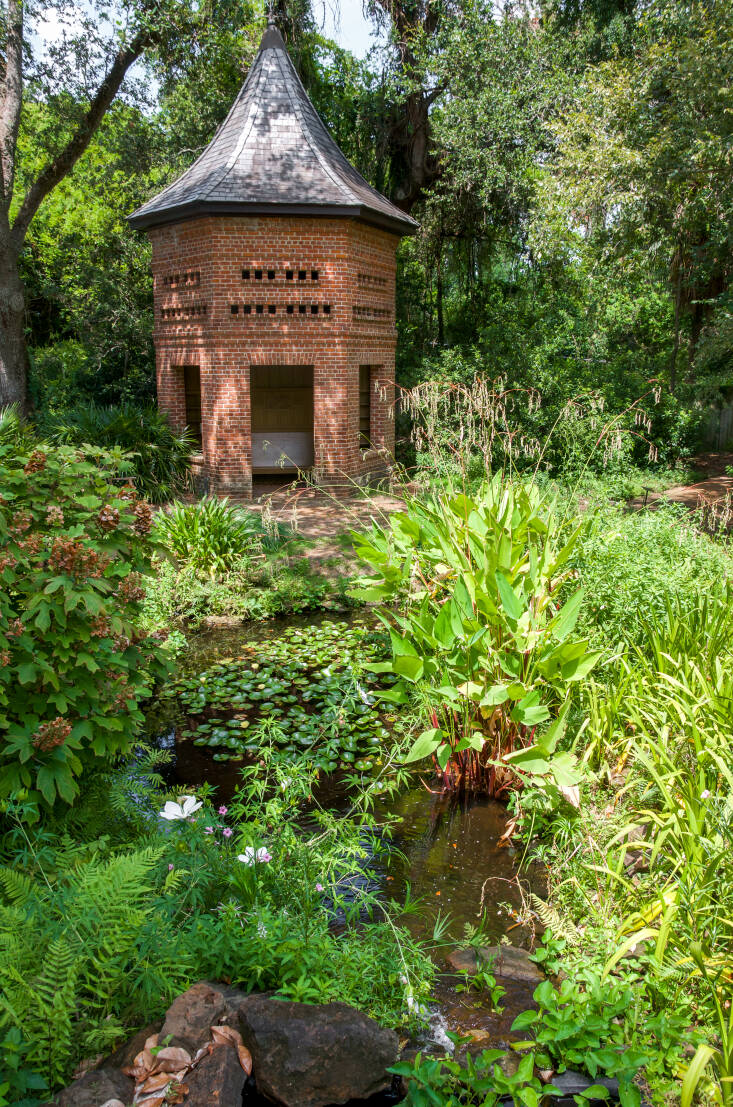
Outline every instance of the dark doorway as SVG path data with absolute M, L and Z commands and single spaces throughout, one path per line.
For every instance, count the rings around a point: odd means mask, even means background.
M 314 460 L 313 424 L 313 366 L 274 365 L 250 367 L 252 455 L 252 473 L 273 473 L 291 472 L 312 467 Z

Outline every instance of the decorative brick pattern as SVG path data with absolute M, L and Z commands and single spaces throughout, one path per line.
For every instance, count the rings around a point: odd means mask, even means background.
M 251 366 L 303 365 L 313 368 L 313 428 L 316 477 L 326 483 L 360 480 L 386 469 L 394 449 L 395 255 L 399 235 L 346 218 L 211 215 L 151 228 L 155 305 L 155 339 L 159 404 L 177 428 L 186 425 L 185 366 L 199 367 L 201 398 L 202 473 L 211 491 L 245 495 L 251 491 L 252 463 L 250 372 Z M 370 365 L 370 450 L 360 449 L 360 366 Z M 198 281 L 192 285 L 182 279 L 194 274 Z M 182 278 L 172 286 L 171 274 Z

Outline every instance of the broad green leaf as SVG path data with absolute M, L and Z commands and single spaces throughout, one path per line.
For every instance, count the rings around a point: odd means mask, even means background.
M 420 760 L 433 754 L 441 744 L 444 736 L 442 731 L 438 728 L 434 728 L 422 732 L 418 737 L 405 758 L 405 763 Z
M 404 637 L 397 635 L 394 631 L 390 630 L 390 638 L 392 650 L 395 656 L 406 656 L 417 657 L 418 653 L 411 641 Z
M 419 657 L 404 654 L 396 656 L 393 665 L 394 672 L 399 675 L 412 682 L 418 681 L 423 674 L 424 668 L 423 660 Z
M 449 649 L 454 643 L 455 639 L 455 635 L 453 627 L 453 600 L 448 600 L 442 606 L 433 626 L 433 634 L 438 643 L 445 649 Z
M 596 664 L 602 655 L 600 651 L 587 654 L 581 658 L 575 659 L 563 665 L 561 671 L 562 678 L 569 682 L 578 681 L 584 678 L 592 669 Z
M 445 769 L 451 756 L 451 746 L 447 743 L 442 744 L 437 751 L 437 760 L 441 769 Z
M 556 639 L 563 640 L 575 628 L 584 596 L 584 591 L 581 587 L 567 602 L 558 613 L 550 624 Z
M 496 571 L 495 578 L 502 606 L 509 618 L 515 621 L 519 619 L 525 609 L 524 605 L 519 598 L 509 582 L 506 578 L 500 571 Z
M 501 684 L 497 684 L 485 691 L 480 701 L 480 706 L 497 706 L 506 702 L 509 698 L 509 692 L 506 685 Z

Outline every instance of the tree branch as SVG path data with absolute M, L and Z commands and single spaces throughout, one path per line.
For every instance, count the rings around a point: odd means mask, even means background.
M 12 226 L 12 237 L 16 250 L 20 249 L 32 219 L 45 197 L 69 172 L 87 148 L 103 117 L 117 93 L 128 70 L 152 42 L 152 35 L 147 30 L 138 32 L 128 45 L 120 48 L 107 75 L 100 85 L 87 110 L 69 141 L 56 157 L 45 167 L 26 194 Z M 13 0 L 17 4 L 23 0 Z
M 24 15 L 23 0 L 8 0 L 7 17 L 7 33 L 5 47 L 5 65 L 0 96 L 0 184 L 5 220 L 7 220 L 13 191 L 16 148 L 21 113 L 23 86 L 22 78 L 23 28 Z

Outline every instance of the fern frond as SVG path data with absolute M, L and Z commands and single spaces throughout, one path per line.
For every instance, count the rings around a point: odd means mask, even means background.
M 559 912 L 550 904 L 543 900 L 535 894 L 531 892 L 531 901 L 535 912 L 545 928 L 551 930 L 555 936 L 564 938 L 573 944 L 577 944 L 580 938 L 578 930 L 570 920 L 561 916 Z

